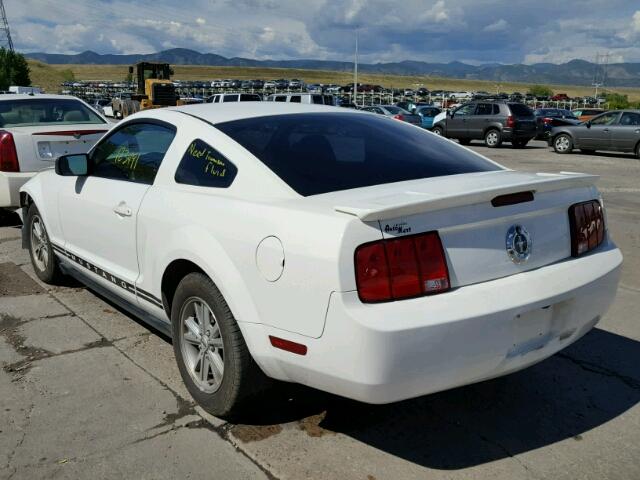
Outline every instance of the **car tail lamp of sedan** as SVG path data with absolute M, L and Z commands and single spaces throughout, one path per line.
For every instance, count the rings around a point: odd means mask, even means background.
M 573 257 L 577 257 L 594 249 L 604 241 L 605 225 L 603 209 L 600 203 L 596 200 L 585 202 L 572 205 L 569 209 L 569 218 L 571 230 L 571 248 Z
M 366 303 L 384 302 L 440 293 L 449 290 L 450 284 L 447 264 L 438 232 L 429 232 L 424 234 L 378 241 L 362 245 L 356 249 L 355 256 L 356 282 L 360 300 Z
M 405 120 L 404 115 L 400 114 L 397 114 L 393 115 L 393 118 L 397 120 L 403 121 Z
M 0 171 L 7 172 L 19 172 L 19 166 L 17 153 L 15 144 L 12 133 L 5 131 L 0 131 Z

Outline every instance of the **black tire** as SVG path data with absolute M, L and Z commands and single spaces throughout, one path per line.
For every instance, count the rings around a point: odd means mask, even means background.
M 181 280 L 174 295 L 171 312 L 173 347 L 179 370 L 186 387 L 196 402 L 204 409 L 213 415 L 230 420 L 240 416 L 253 398 L 268 389 L 272 382 L 261 370 L 250 354 L 238 325 L 223 296 L 213 282 L 203 273 L 190 273 Z M 218 326 L 222 343 L 222 351 L 223 371 L 222 380 L 214 391 L 206 392 L 194 380 L 183 351 L 186 346 L 182 317 L 187 314 L 183 311 L 194 298 L 201 299 L 210 309 L 214 323 Z
M 442 127 L 438 126 L 435 126 L 431 131 L 431 132 L 439 136 L 444 136 L 444 131 Z
M 465 146 L 470 145 L 471 141 L 472 140 L 466 139 L 458 139 L 458 141 L 460 144 Z
M 522 149 L 525 148 L 528 143 L 528 141 L 526 140 L 514 140 L 516 141 L 512 141 L 512 148 L 518 149 Z
M 502 137 L 501 132 L 497 129 L 493 128 L 485 132 L 484 141 L 486 146 L 490 148 L 495 148 L 499 147 L 502 143 Z
M 638 159 L 640 159 L 640 141 L 636 146 L 635 154 Z
M 35 204 L 32 203 L 28 210 L 24 226 L 27 230 L 27 245 L 32 265 L 35 272 L 39 279 L 48 284 L 55 285 L 59 283 L 63 275 L 60 269 L 58 260 L 54 253 L 53 248 L 40 213 Z
M 559 154 L 568 154 L 572 152 L 573 148 L 573 143 L 572 139 L 569 135 L 565 134 L 561 134 L 556 136 L 553 140 L 553 147 L 555 152 Z

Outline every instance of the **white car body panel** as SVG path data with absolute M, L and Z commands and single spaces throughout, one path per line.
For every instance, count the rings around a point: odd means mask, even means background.
M 522 174 L 505 170 L 403 182 L 301 197 L 244 148 L 210 125 L 255 116 L 310 112 L 355 112 L 337 108 L 260 102 L 189 106 L 146 111 L 130 116 L 122 124 L 145 118 L 161 120 L 177 127 L 177 133 L 151 186 L 132 184 L 110 190 L 105 179 L 60 177 L 50 170 L 37 175 L 21 189 L 37 204 L 60 260 L 81 271 L 112 294 L 134 305 L 168 329 L 167 301 L 162 292 L 163 276 L 172 262 L 188 260 L 198 266 L 216 283 L 236 318 L 253 358 L 268 376 L 304 384 L 362 401 L 384 403 L 421 395 L 505 374 L 538 362 L 577 340 L 596 324 L 615 296 L 623 256 L 607 236 L 601 247 L 577 259 L 570 256 L 567 209 L 572 203 L 599 198 L 594 176 Z M 366 304 L 359 301 L 354 274 L 354 252 L 359 245 L 384 238 L 438 229 L 445 251 L 453 289 L 443 294 L 378 304 Z M 193 139 L 202 139 L 235 164 L 239 173 L 229 188 L 221 189 L 180 184 L 173 180 L 177 166 Z M 504 249 L 504 230 L 517 221 L 527 225 L 533 233 L 535 253 L 529 263 L 517 265 L 509 260 Z M 536 201 L 494 208 L 489 200 L 499 194 L 534 189 Z M 269 334 L 307 345 L 308 355 L 296 355 L 270 346 Z M 112 210 L 124 200 L 133 211 L 121 219 Z M 386 223 L 405 225 L 399 229 L 385 229 Z
M 13 136 L 20 168 L 20 172 L 0 172 L 0 208 L 19 208 L 19 188 L 39 171 L 53 167 L 57 157 L 63 155 L 88 152 L 95 144 L 109 129 L 110 125 L 105 118 L 85 102 L 77 98 L 63 95 L 0 95 L 0 103 L 4 100 L 62 99 L 67 100 L 72 99 L 79 102 L 94 113 L 106 123 L 102 124 L 47 124 L 32 126 L 2 127 L 4 131 L 10 132 Z

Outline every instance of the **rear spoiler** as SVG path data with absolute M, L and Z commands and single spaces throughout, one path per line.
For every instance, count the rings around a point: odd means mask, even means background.
M 563 189 L 593 186 L 600 176 L 587 174 L 568 172 L 560 172 L 560 174 L 532 174 L 529 178 L 511 182 L 504 182 L 504 186 L 484 185 L 482 181 L 478 182 L 477 189 L 472 187 L 463 192 L 446 194 L 430 193 L 427 189 L 420 191 L 409 188 L 405 191 L 397 194 L 353 201 L 352 205 L 342 205 L 333 207 L 335 211 L 355 216 L 364 221 L 386 220 L 410 215 L 487 202 L 498 196 L 527 191 L 535 193 L 561 190 Z

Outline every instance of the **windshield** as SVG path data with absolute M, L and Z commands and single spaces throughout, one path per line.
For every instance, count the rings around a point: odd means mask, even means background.
M 47 125 L 92 124 L 105 124 L 105 121 L 79 101 L 74 99 L 51 99 L 36 98 L 32 99 L 8 100 L 0 101 L 0 127 L 13 127 Z
M 218 124 L 217 128 L 247 149 L 299 194 L 305 196 L 387 183 L 449 175 L 496 170 L 500 168 L 472 152 L 458 146 L 449 140 L 443 139 L 404 123 L 392 121 L 383 117 L 353 113 L 335 113 L 331 112 L 280 115 L 245 119 Z

